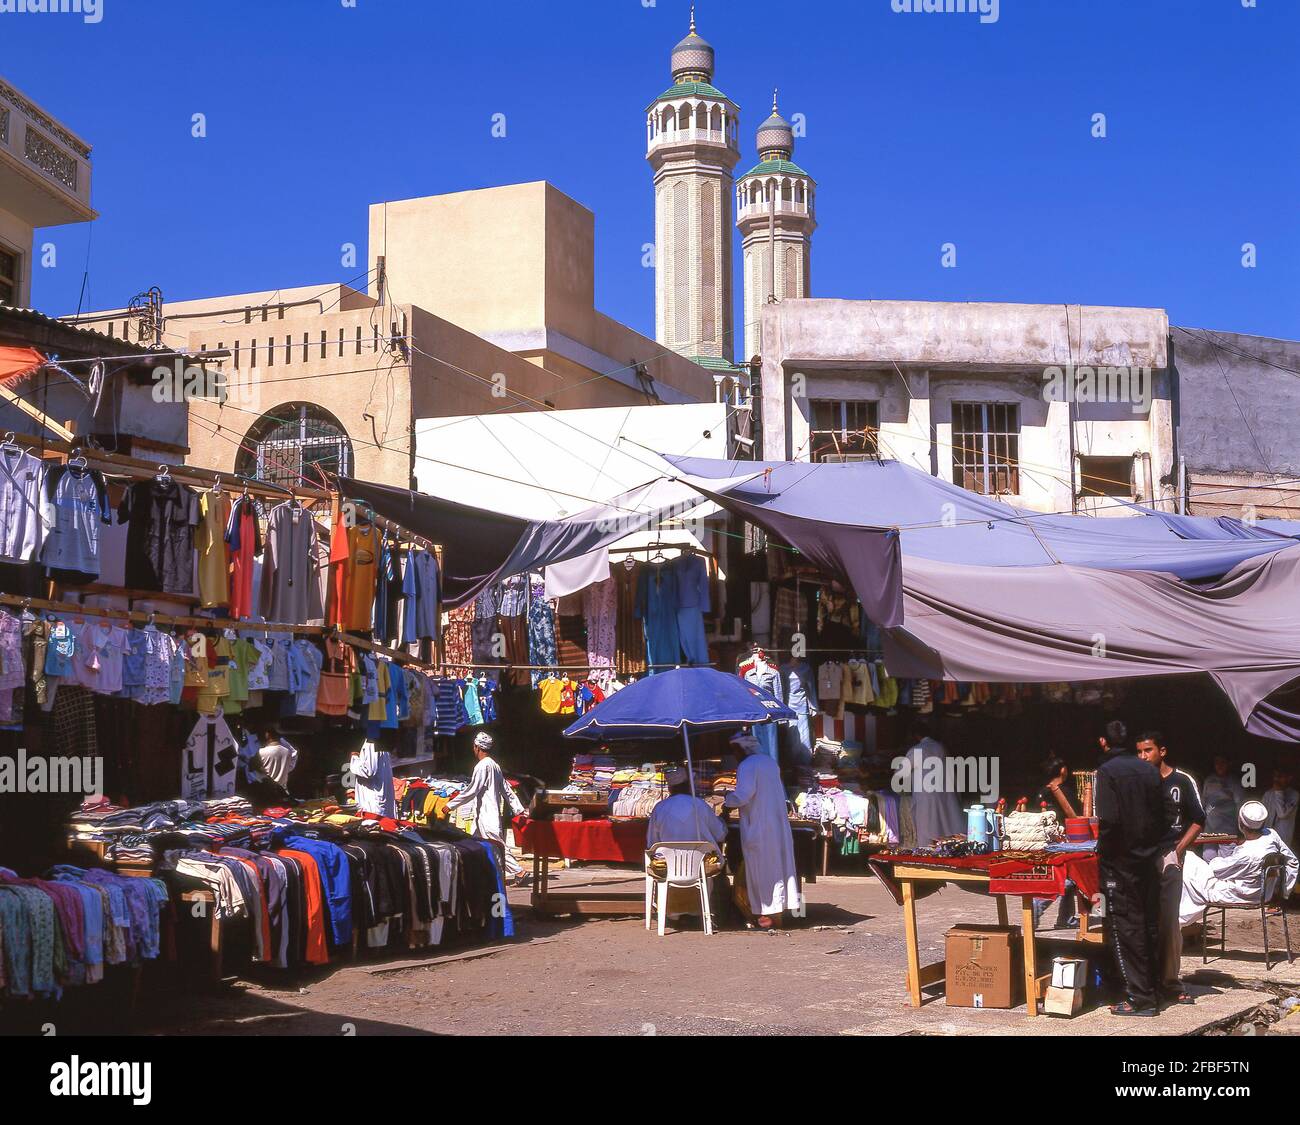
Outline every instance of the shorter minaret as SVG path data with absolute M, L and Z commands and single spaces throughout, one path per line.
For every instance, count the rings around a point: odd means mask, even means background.
M 757 129 L 758 164 L 737 181 L 737 225 L 742 235 L 744 307 L 744 353 L 740 360 L 744 363 L 761 353 L 761 310 L 769 301 L 810 296 L 810 241 L 815 227 L 815 181 L 793 161 L 794 135 L 791 125 L 779 114 L 775 90 L 771 114 Z

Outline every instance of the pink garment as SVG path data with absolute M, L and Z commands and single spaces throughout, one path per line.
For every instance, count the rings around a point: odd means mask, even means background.
M 618 596 L 615 578 L 609 577 L 588 587 L 583 591 L 583 607 L 587 628 L 588 661 L 591 667 L 591 680 L 605 690 L 614 678 L 617 637 L 617 606 Z

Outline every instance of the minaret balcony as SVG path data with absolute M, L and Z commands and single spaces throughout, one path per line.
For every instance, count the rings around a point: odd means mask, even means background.
M 749 220 L 766 220 L 773 212 L 777 217 L 792 216 L 803 218 L 813 218 L 815 213 L 806 201 L 782 199 L 778 198 L 773 202 L 761 197 L 752 201 L 745 195 L 738 200 L 736 214 L 737 222 L 743 222 Z
M 648 153 L 678 148 L 686 148 L 705 145 L 728 149 L 734 153 L 739 153 L 739 146 L 735 136 L 728 136 L 723 130 L 690 128 L 663 130 L 649 135 Z

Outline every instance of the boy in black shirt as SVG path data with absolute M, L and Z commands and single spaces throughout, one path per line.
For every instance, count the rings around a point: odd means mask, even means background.
M 1194 1001 L 1183 989 L 1180 977 L 1182 938 L 1179 916 L 1183 882 L 1183 859 L 1188 848 L 1203 829 L 1206 816 L 1197 784 L 1190 774 L 1169 765 L 1163 735 L 1156 730 L 1142 733 L 1136 744 L 1138 755 L 1159 769 L 1168 822 L 1168 826 L 1160 841 L 1160 896 L 1157 947 L 1159 962 L 1159 985 L 1162 996 L 1172 1002 L 1189 1004 Z

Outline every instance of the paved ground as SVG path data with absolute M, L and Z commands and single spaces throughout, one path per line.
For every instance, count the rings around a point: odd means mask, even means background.
M 527 892 L 512 892 L 520 934 L 515 944 L 488 955 L 472 948 L 430 960 L 371 962 L 345 966 L 293 988 L 274 974 L 209 995 L 149 993 L 126 1030 L 174 1034 L 570 1034 L 801 1034 L 1040 1035 L 1195 1034 L 1218 1029 L 1285 995 L 1300 994 L 1300 961 L 1263 972 L 1259 920 L 1242 911 L 1233 916 L 1228 957 L 1202 969 L 1199 950 L 1184 960 L 1187 979 L 1198 998 L 1195 1006 L 1167 1008 L 1157 1020 L 1121 1020 L 1098 1008 L 1070 1020 L 1042 1016 L 1030 1021 L 1022 1008 L 1010 1011 L 948 1008 L 940 994 L 913 1010 L 905 992 L 901 912 L 878 881 L 865 877 L 830 877 L 809 888 L 809 916 L 802 928 L 770 935 L 733 930 L 706 937 L 698 931 L 647 934 L 640 918 L 537 920 L 526 907 Z M 988 898 L 950 888 L 919 903 L 923 959 L 940 959 L 947 927 L 961 921 L 995 921 L 995 904 Z M 620 882 L 635 891 L 642 885 L 627 870 L 591 867 L 562 871 L 553 885 L 564 890 L 588 882 Z M 1040 940 L 1040 966 L 1056 952 L 1052 940 Z

